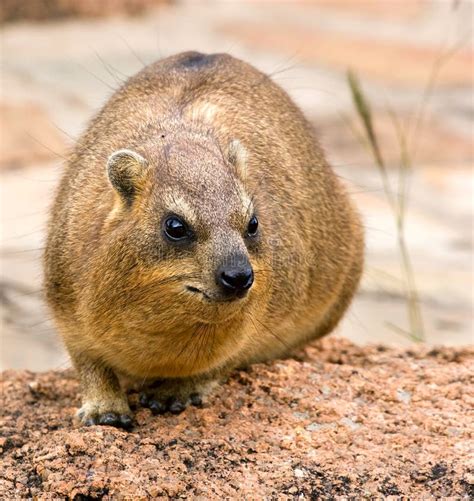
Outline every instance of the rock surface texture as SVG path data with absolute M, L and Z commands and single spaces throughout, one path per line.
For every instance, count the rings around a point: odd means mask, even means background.
M 41 373 L 5 371 L 2 380 L 0 499 L 150 499 L 159 497 L 217 499 L 320 499 L 389 497 L 408 496 L 412 499 L 429 499 L 452 496 L 456 499 L 472 499 L 474 495 L 474 464 L 469 462 L 469 451 L 472 447 L 474 390 L 474 350 L 467 348 L 417 348 L 398 350 L 377 346 L 361 348 L 341 339 L 330 338 L 309 347 L 293 359 L 255 366 L 247 371 L 237 371 L 208 400 L 203 408 L 188 408 L 180 415 L 155 416 L 138 406 L 138 396 L 132 392 L 129 399 L 136 410 L 136 425 L 132 434 L 107 427 L 78 428 L 73 417 L 79 402 L 77 381 L 71 371 Z

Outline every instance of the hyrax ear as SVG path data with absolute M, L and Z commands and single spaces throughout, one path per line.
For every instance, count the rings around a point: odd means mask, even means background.
M 247 151 L 238 139 L 234 139 L 229 143 L 228 150 L 228 160 L 231 165 L 235 168 L 236 173 L 242 181 L 245 181 L 247 174 L 247 158 L 248 156 Z
M 122 149 L 113 153 L 109 158 L 107 164 L 107 172 L 110 182 L 120 195 L 127 203 L 131 203 L 142 185 L 148 167 L 148 163 L 142 156 L 135 152 L 127 149 Z

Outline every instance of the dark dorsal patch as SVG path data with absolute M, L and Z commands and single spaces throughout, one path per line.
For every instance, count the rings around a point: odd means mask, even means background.
M 180 65 L 186 68 L 193 69 L 199 69 L 206 66 L 210 65 L 215 59 L 215 55 L 211 54 L 211 55 L 204 54 L 197 52 L 190 52 L 183 57 L 180 62 Z

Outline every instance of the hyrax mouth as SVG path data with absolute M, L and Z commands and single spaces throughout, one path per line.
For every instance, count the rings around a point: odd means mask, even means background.
M 205 297 L 210 299 L 209 296 L 199 289 L 199 288 L 192 286 L 187 285 L 186 288 L 189 292 L 202 294 Z
M 231 302 L 237 299 L 243 298 L 238 296 L 233 296 L 229 297 L 217 295 L 216 296 L 212 296 L 208 294 L 202 290 L 194 286 L 186 285 L 185 287 L 188 292 L 195 294 L 199 294 L 208 302 L 216 303 Z

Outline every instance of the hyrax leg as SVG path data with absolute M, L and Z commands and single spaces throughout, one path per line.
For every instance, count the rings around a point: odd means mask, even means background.
M 179 414 L 190 404 L 199 407 L 202 405 L 202 397 L 208 394 L 217 383 L 219 378 L 220 373 L 213 372 L 205 375 L 185 378 L 177 378 L 158 380 L 151 385 L 144 391 L 140 394 L 140 402 L 142 406 L 147 407 L 155 414 L 161 414 L 166 412 L 170 412 L 174 414 Z
M 83 355 L 81 356 L 73 356 L 73 362 L 80 375 L 82 390 L 82 405 L 77 414 L 82 423 L 88 426 L 97 424 L 100 425 L 108 425 L 128 429 L 132 427 L 133 420 L 125 393 L 120 386 L 118 379 L 113 371 L 101 363 Z

